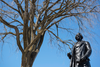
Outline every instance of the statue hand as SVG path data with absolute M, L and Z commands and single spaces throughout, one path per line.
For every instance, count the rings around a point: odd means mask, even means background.
M 71 54 L 69 53 L 67 53 L 68 58 L 71 59 Z
M 82 63 L 83 61 L 83 59 L 77 59 L 76 62 L 78 63 Z
M 83 59 L 79 59 L 75 61 L 78 63 L 80 63 L 84 61 Z

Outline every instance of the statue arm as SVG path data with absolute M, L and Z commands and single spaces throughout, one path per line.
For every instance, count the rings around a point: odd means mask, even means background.
M 83 60 L 87 58 L 91 55 L 92 50 L 90 45 L 89 42 L 85 42 L 87 51 L 86 51 L 85 55 L 80 59 L 84 59 Z
M 71 51 L 72 52 L 67 53 L 68 58 L 71 59 L 74 54 L 75 56 L 75 45 L 74 45 Z

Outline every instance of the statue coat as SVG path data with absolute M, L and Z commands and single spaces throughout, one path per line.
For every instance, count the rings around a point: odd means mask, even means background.
M 78 45 L 78 42 L 75 43 L 75 46 L 74 44 L 71 54 L 72 52 L 71 57 L 70 67 L 91 67 L 89 61 L 89 56 L 91 55 L 92 49 L 91 51 L 91 47 L 89 43 L 90 42 L 85 41 L 81 41 Z M 77 59 L 75 58 L 76 56 L 75 51 L 77 44 L 80 49 L 79 51 L 81 54 L 80 55 L 82 56 L 77 56 L 81 59 Z M 77 63 L 78 62 L 80 63 Z

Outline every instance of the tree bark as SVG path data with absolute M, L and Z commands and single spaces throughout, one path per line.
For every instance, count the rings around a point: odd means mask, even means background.
M 37 49 L 36 51 L 31 52 L 31 54 L 28 50 L 28 52 L 23 54 L 22 57 L 22 62 L 21 67 L 32 67 L 34 61 L 38 53 Z

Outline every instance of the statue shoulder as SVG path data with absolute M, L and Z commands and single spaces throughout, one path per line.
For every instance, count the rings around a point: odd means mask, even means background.
M 88 44 L 90 43 L 87 41 L 82 41 L 83 43 Z
M 85 44 L 91 44 L 87 41 L 85 41 Z
M 90 47 L 90 43 L 87 41 L 85 41 L 85 45 L 88 47 Z

